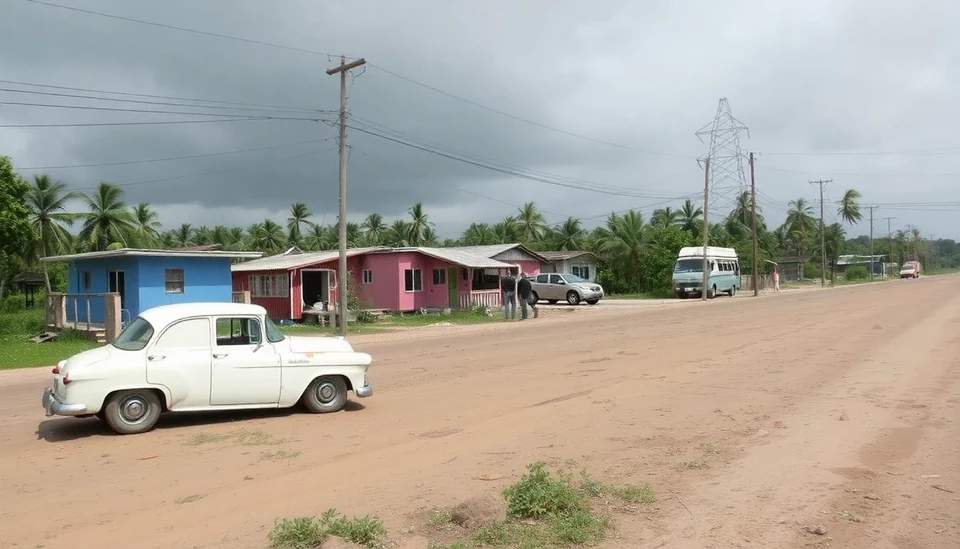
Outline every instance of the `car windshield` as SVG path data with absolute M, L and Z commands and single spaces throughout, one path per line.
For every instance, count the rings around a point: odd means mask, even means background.
M 694 258 L 692 259 L 679 259 L 676 263 L 674 269 L 674 273 L 685 273 L 702 272 L 703 258 Z
M 127 351 L 138 351 L 143 349 L 147 344 L 154 333 L 154 329 L 150 323 L 141 317 L 137 317 L 124 328 L 117 337 L 113 344 L 114 348 Z
M 564 274 L 563 276 L 568 283 L 584 283 L 588 282 L 588 281 L 578 276 L 570 274 Z
M 915 266 L 911 265 L 904 265 L 902 268 L 902 270 L 913 270 Z
M 285 338 L 285 336 L 279 328 L 269 317 L 265 317 L 265 321 L 267 340 L 272 343 L 277 343 L 283 341 Z

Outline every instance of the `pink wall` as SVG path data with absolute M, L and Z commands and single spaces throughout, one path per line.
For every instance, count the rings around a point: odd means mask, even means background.
M 519 265 L 523 273 L 532 276 L 540 273 L 541 266 L 541 262 L 537 260 L 503 260 L 508 263 Z
M 400 310 L 400 294 L 403 288 L 402 274 L 398 267 L 397 254 L 371 254 L 363 258 L 362 267 L 356 274 L 362 282 L 362 270 L 371 270 L 372 281 L 369 285 L 360 283 L 357 287 L 361 288 L 362 297 L 370 307 L 378 309 Z

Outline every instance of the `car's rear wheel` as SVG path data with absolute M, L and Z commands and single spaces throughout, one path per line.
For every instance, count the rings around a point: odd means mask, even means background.
M 119 391 L 110 397 L 103 413 L 104 419 L 111 429 L 120 434 L 137 434 L 151 430 L 156 424 L 162 410 L 160 399 L 155 391 L 144 389 Z
M 580 301 L 580 296 L 576 291 L 570 290 L 566 295 L 566 300 L 568 304 L 573 305 L 578 305 Z
M 537 293 L 535 291 L 531 293 L 531 303 L 536 304 L 539 300 L 540 299 Z
M 312 381 L 303 395 L 303 403 L 308 410 L 313 413 L 329 413 L 339 411 L 345 406 L 347 399 L 347 385 L 343 377 L 337 376 L 321 376 Z
M 592 299 L 590 300 L 586 300 L 586 303 L 590 305 L 595 305 L 600 301 L 597 299 Z

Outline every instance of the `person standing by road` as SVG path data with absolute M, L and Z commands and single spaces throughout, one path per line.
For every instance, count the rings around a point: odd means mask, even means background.
M 515 303 L 517 282 L 515 278 L 510 273 L 509 275 L 501 279 L 501 287 L 503 294 L 503 298 L 504 316 L 505 320 L 516 320 L 516 301 Z
M 774 292 L 777 293 L 780 291 L 780 282 L 779 271 L 778 266 L 774 266 L 774 269 L 772 275 L 773 284 L 774 288 Z
M 524 320 L 528 318 L 528 304 L 534 313 L 534 318 L 538 318 L 538 308 L 536 304 L 532 299 L 532 286 L 530 281 L 524 273 L 520 273 L 520 277 L 517 283 L 517 293 L 520 300 L 521 308 L 521 320 Z

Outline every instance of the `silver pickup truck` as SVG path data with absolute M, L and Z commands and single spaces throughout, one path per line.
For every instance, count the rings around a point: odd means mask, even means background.
M 537 301 L 544 300 L 551 304 L 563 300 L 572 305 L 576 305 L 583 301 L 591 305 L 596 305 L 604 295 L 603 289 L 599 284 L 590 282 L 572 274 L 549 273 L 530 277 L 533 298 Z

